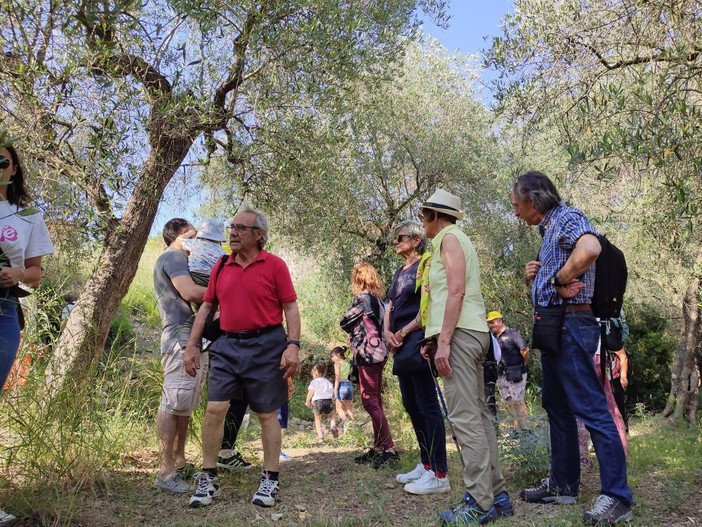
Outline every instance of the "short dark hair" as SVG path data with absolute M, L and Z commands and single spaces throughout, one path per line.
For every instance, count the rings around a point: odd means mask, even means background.
M 520 201 L 530 200 L 535 209 L 540 213 L 544 214 L 557 206 L 561 203 L 561 198 L 554 184 L 544 173 L 537 171 L 530 171 L 519 176 L 516 181 L 513 187 L 514 197 Z
M 426 217 L 429 213 L 436 216 L 432 216 L 438 219 L 440 218 L 450 223 L 455 224 L 457 223 L 457 218 L 451 215 L 444 213 L 438 211 L 433 209 L 422 208 L 422 215 Z
M 170 246 L 180 234 L 182 230 L 191 223 L 182 218 L 173 218 L 166 223 L 163 230 L 163 239 L 167 246 Z
M 16 168 L 15 174 L 11 178 L 11 183 L 7 188 L 7 201 L 11 204 L 26 207 L 31 201 L 31 197 L 26 188 L 24 175 L 19 156 L 16 150 L 13 146 L 9 145 L 5 147 L 10 154 L 13 164 Z

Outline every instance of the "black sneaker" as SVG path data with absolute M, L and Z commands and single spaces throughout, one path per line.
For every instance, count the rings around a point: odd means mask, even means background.
M 561 494 L 559 489 L 556 487 L 550 486 L 550 478 L 546 478 L 541 481 L 541 485 L 537 487 L 522 489 L 520 493 L 520 498 L 525 501 L 531 503 L 540 503 L 547 504 L 551 503 L 562 504 L 576 504 L 576 496 Z
M 222 468 L 228 470 L 237 469 L 248 470 L 253 468 L 253 464 L 244 460 L 239 452 L 234 452 L 232 456 L 228 457 L 218 456 L 217 467 Z
M 438 526 L 451 526 L 484 525 L 495 521 L 499 519 L 499 515 L 494 506 L 487 510 L 482 509 L 468 492 L 465 492 L 463 499 L 458 505 L 452 507 L 448 510 L 438 514 L 437 519 Z
M 584 522 L 593 525 L 609 525 L 618 523 L 621 521 L 631 521 L 633 518 L 633 513 L 630 505 L 625 504 L 625 503 L 607 495 L 599 495 L 591 509 L 587 510 L 584 514 Z
M 387 450 L 385 450 L 379 455 L 375 457 L 371 464 L 372 468 L 378 469 L 386 465 L 391 462 L 394 462 L 400 459 L 398 454 Z
M 373 462 L 379 455 L 374 448 L 370 448 L 367 452 L 358 456 L 354 457 L 354 462 L 358 464 L 364 464 Z

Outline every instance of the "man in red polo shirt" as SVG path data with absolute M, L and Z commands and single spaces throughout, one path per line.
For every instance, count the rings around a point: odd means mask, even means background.
M 184 362 L 189 375 L 194 376 L 200 366 L 201 338 L 207 313 L 218 303 L 220 308 L 220 325 L 225 334 L 210 346 L 210 362 L 207 409 L 202 427 L 203 471 L 197 476 L 198 486 L 189 503 L 190 507 L 207 506 L 219 491 L 216 468 L 217 456 L 222 440 L 224 418 L 231 400 L 246 397 L 252 411 L 258 415 L 261 425 L 264 456 L 264 466 L 258 491 L 253 496 L 252 503 L 266 507 L 273 507 L 278 490 L 279 455 L 281 444 L 281 431 L 276 411 L 287 399 L 287 378 L 298 373 L 300 319 L 296 295 L 287 266 L 282 259 L 263 250 L 268 234 L 268 219 L 264 214 L 246 205 L 232 220 L 229 237 L 232 254 L 215 279 L 211 280 L 196 318 L 187 345 Z M 288 332 L 283 328 L 283 312 Z

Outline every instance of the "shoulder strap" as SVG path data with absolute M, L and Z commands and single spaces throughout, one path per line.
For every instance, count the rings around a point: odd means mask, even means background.
M 227 261 L 229 256 L 228 254 L 224 254 L 217 263 L 213 271 L 211 279 L 213 280 L 213 291 L 215 295 L 215 302 L 218 303 L 218 300 L 216 294 L 216 282 L 220 272 Z

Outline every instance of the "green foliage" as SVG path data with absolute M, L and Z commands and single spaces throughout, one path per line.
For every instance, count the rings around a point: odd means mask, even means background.
M 627 405 L 631 411 L 638 404 L 644 404 L 648 410 L 661 411 L 666 404 L 671 385 L 670 366 L 676 346 L 675 340 L 665 333 L 666 321 L 662 316 L 649 308 L 636 313 L 632 318 L 628 319 L 630 327 L 630 341 L 625 347 L 629 355 L 629 385 L 627 389 Z
M 324 343 L 346 342 L 346 334 L 339 328 L 339 320 L 350 304 L 351 298 L 348 280 L 341 280 L 339 273 L 329 269 L 319 268 L 310 272 L 300 281 L 296 282 L 296 289 L 304 316 L 306 332 L 310 332 L 314 339 Z

